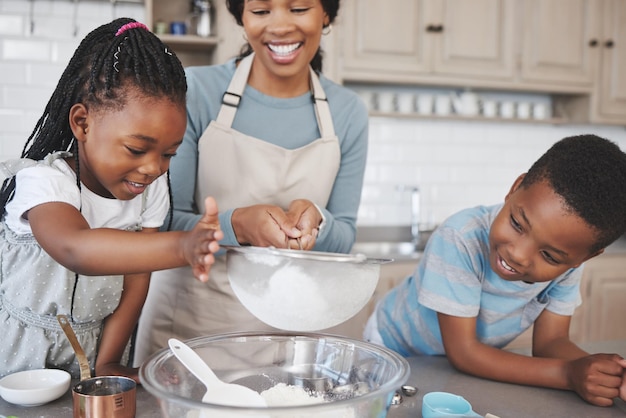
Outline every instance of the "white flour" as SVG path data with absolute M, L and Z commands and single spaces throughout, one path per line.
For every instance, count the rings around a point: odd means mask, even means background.
M 277 406 L 285 406 L 304 405 L 322 403 L 326 402 L 322 395 L 307 392 L 306 390 L 298 386 L 288 385 L 284 383 L 279 383 L 271 388 L 261 392 L 261 396 L 266 400 L 268 407 Z
M 271 388 L 261 392 L 261 396 L 266 400 L 268 407 L 291 406 L 306 405 L 324 403 L 328 403 L 321 394 L 307 391 L 303 388 L 298 386 L 288 385 L 284 383 L 279 383 Z M 316 413 L 316 418 L 354 418 L 354 412 L 349 408 L 332 411 Z M 309 417 L 308 413 L 306 416 Z
M 276 328 L 295 331 L 315 331 L 331 327 L 347 320 L 359 311 L 371 297 L 378 281 L 379 265 L 365 265 L 356 271 L 352 266 L 339 263 L 321 263 L 312 265 L 304 263 L 283 263 L 274 267 L 263 267 L 275 262 L 264 258 L 264 265 L 259 264 L 257 270 L 244 280 L 231 281 L 232 289 L 245 307 L 260 320 Z

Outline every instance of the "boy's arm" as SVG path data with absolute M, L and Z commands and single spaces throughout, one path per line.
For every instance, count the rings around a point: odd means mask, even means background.
M 138 321 L 144 303 L 147 295 L 150 277 L 150 273 L 129 275 L 124 277 L 124 286 L 119 305 L 112 314 L 106 317 L 96 358 L 95 370 L 97 376 L 108 375 L 118 375 L 130 377 L 139 383 L 138 368 L 127 367 L 120 364 L 126 346 Z
M 566 360 L 574 360 L 590 355 L 571 341 L 569 337 L 569 332 L 571 316 L 558 315 L 545 309 L 536 320 L 533 327 L 533 339 L 532 348 L 533 356 L 551 358 L 558 358 Z
M 618 396 L 621 379 L 622 368 L 616 359 L 620 356 L 603 354 L 591 356 L 579 349 L 574 348 L 567 335 L 570 319 L 558 320 L 556 324 L 551 323 L 553 313 L 544 310 L 535 324 L 534 340 L 539 339 L 539 354 L 535 351 L 535 355 L 555 354 L 564 349 L 565 358 L 560 358 L 560 353 L 553 357 L 529 357 L 489 346 L 478 341 L 476 331 L 476 317 L 458 317 L 437 313 L 446 355 L 453 366 L 463 372 L 481 377 L 504 382 L 553 388 L 574 390 L 584 399 L 593 404 L 601 406 L 607 406 L 613 403 L 612 399 Z M 555 334 L 550 337 L 551 330 Z

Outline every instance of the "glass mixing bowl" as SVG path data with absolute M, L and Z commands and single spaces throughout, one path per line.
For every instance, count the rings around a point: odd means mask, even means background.
M 206 391 L 205 386 L 183 366 L 168 348 L 154 354 L 140 367 L 140 379 L 145 389 L 158 399 L 163 417 L 171 418 L 192 417 L 230 418 L 239 417 L 292 418 L 381 418 L 386 416 L 394 394 L 407 381 L 410 371 L 408 362 L 400 355 L 386 348 L 366 342 L 317 333 L 236 333 L 195 338 L 185 342 L 197 352 L 223 381 L 245 385 L 261 393 L 268 401 L 268 408 L 257 408 L 208 404 L 201 401 Z M 269 388 L 291 389 L 307 394 L 306 401 L 299 395 L 284 398 L 279 401 L 266 395 Z

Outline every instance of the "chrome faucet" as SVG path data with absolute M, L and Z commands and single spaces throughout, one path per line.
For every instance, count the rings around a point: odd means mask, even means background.
M 411 229 L 412 243 L 417 246 L 420 242 L 420 191 L 418 187 L 413 185 L 400 185 L 396 188 L 400 191 L 409 191 L 411 194 L 411 218 L 410 225 Z

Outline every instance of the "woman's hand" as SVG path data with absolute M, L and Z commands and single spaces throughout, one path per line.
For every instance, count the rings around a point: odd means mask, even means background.
M 322 221 L 322 215 L 315 205 L 311 201 L 304 199 L 298 199 L 291 202 L 287 211 L 287 215 L 290 220 L 301 233 L 299 243 L 296 237 L 289 237 L 289 248 L 293 248 L 307 250 L 311 250 L 314 246 L 319 232 L 318 228 Z
M 318 232 L 318 227 L 322 220 L 322 215 L 311 201 L 303 199 L 298 199 L 291 202 L 287 211 L 275 205 L 255 205 L 236 209 L 233 213 L 231 220 L 238 242 L 243 245 L 251 245 L 263 247 L 272 246 L 278 248 L 285 248 L 309 250 L 313 248 Z
M 211 265 L 215 262 L 214 254 L 219 250 L 219 245 L 218 241 L 223 238 L 223 231 L 221 231 L 219 223 L 217 203 L 213 197 L 207 197 L 205 201 L 205 213 L 201 219 L 192 230 L 185 234 L 182 240 L 182 246 L 183 256 L 191 266 L 195 277 L 202 282 L 208 281 L 209 273 Z
M 289 238 L 295 239 L 300 237 L 301 233 L 295 226 L 294 222 L 290 219 L 282 208 L 274 205 L 255 205 L 236 209 L 232 215 L 231 222 L 238 241 L 241 245 L 250 245 L 264 247 L 288 248 Z

